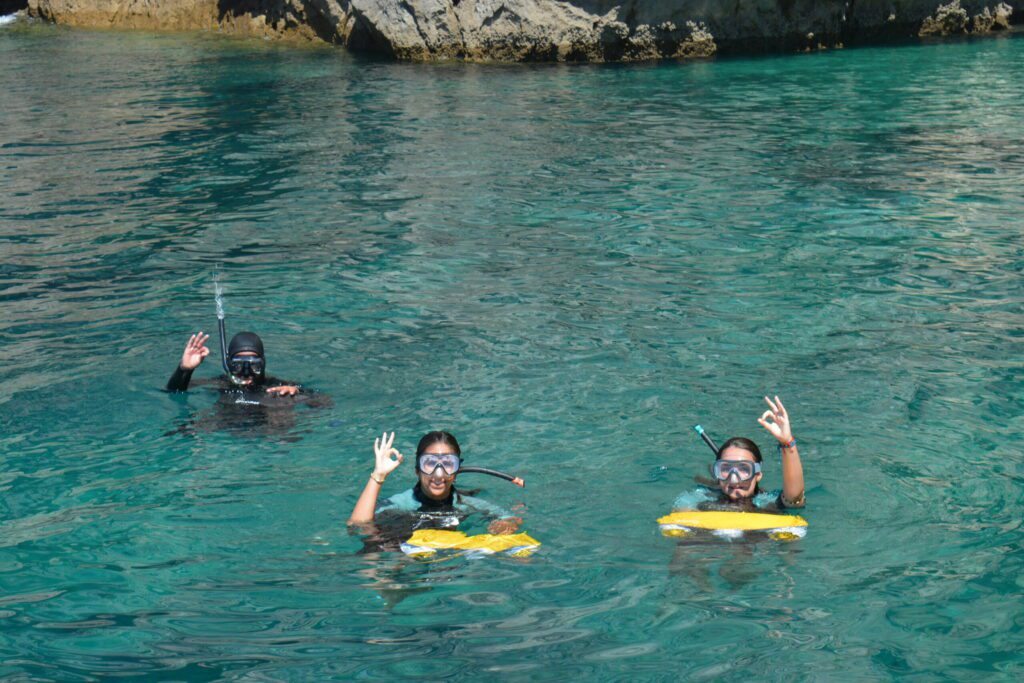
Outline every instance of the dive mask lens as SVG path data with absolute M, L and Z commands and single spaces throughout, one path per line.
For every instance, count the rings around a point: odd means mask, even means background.
M 453 475 L 459 470 L 460 462 L 460 457 L 456 454 L 422 454 L 419 460 L 419 470 L 427 474 L 432 474 L 439 466 L 449 476 Z
M 716 460 L 711 469 L 714 477 L 721 481 L 726 481 L 735 473 L 739 481 L 748 481 L 761 471 L 760 463 L 746 460 Z
M 228 364 L 228 368 L 233 375 L 242 376 L 254 376 L 259 375 L 263 372 L 264 364 L 263 358 L 256 356 L 239 356 L 231 358 Z

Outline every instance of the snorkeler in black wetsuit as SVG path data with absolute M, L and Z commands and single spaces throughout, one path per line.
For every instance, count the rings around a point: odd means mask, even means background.
M 259 336 L 251 332 L 240 332 L 232 338 L 228 347 L 225 362 L 227 373 L 222 379 L 226 384 L 224 389 L 252 393 L 263 393 L 281 396 L 294 396 L 302 391 L 301 387 L 295 383 L 282 381 L 266 375 L 266 362 L 263 344 Z M 201 331 L 190 337 L 178 366 L 167 383 L 166 389 L 171 392 L 187 391 L 194 370 L 198 367 L 211 352 L 205 344 L 209 337 Z
M 295 425 L 291 408 L 298 403 L 311 407 L 326 407 L 331 401 L 325 396 L 305 389 L 296 383 L 280 380 L 266 375 L 266 358 L 262 341 L 254 332 L 240 332 L 233 337 L 227 346 L 223 363 L 225 374 L 214 380 L 200 381 L 204 384 L 215 384 L 220 393 L 215 414 L 174 431 L 187 432 L 195 428 L 204 431 L 210 429 L 246 429 L 271 427 L 274 431 L 286 431 Z M 180 362 L 165 387 L 168 392 L 184 392 L 189 388 L 193 372 L 211 352 L 205 344 L 210 337 L 201 331 L 189 337 Z

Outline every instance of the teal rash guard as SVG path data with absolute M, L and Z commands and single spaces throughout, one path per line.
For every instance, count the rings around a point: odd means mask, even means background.
M 420 529 L 450 529 L 458 527 L 475 513 L 487 521 L 515 517 L 509 511 L 480 499 L 460 493 L 453 488 L 449 497 L 443 500 L 434 500 L 423 494 L 418 481 L 415 486 L 380 502 L 376 510 L 374 523 L 369 533 L 364 535 L 361 554 L 400 550 L 401 543 L 408 539 L 413 532 Z
M 685 492 L 679 495 L 673 504 L 673 511 L 699 510 L 704 511 L 730 511 L 737 510 L 739 506 L 735 503 L 728 500 L 717 490 L 702 486 L 692 491 Z M 760 491 L 751 500 L 754 507 L 763 512 L 779 512 L 788 508 L 783 502 L 782 491 Z
M 376 514 L 389 513 L 421 513 L 423 517 L 434 521 L 428 526 L 435 527 L 439 521 L 442 528 L 458 526 L 460 519 L 475 512 L 489 519 L 502 519 L 515 517 L 509 511 L 480 499 L 460 493 L 453 487 L 449 497 L 443 500 L 435 500 L 423 494 L 418 482 L 414 487 L 388 498 L 379 505 Z M 413 528 L 421 528 L 419 523 Z

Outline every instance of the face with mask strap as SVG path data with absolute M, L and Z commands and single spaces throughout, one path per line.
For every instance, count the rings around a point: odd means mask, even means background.
M 254 383 L 259 374 L 255 369 L 252 361 L 245 362 L 245 359 L 262 360 L 257 353 L 250 351 L 245 351 L 232 355 L 228 368 L 232 370 L 231 379 L 234 384 L 242 386 L 248 386 Z
M 725 479 L 718 478 L 718 483 L 721 491 L 732 501 L 737 501 L 749 498 L 753 496 L 757 486 L 763 475 L 759 472 L 746 480 L 741 479 L 740 468 L 729 468 L 725 466 L 722 473 L 726 475 Z M 731 445 L 722 450 L 719 456 L 719 461 L 733 462 L 738 461 L 743 461 L 750 463 L 741 469 L 748 467 L 753 469 L 756 459 L 750 451 L 735 445 Z
M 263 377 L 265 369 L 265 363 L 262 340 L 256 334 L 249 332 L 240 332 L 233 337 L 230 343 L 228 351 L 228 364 L 229 376 L 233 384 L 240 386 L 250 386 L 258 382 Z
M 435 500 L 443 500 L 449 496 L 456 477 L 455 472 L 449 474 L 443 466 L 435 464 L 434 469 L 429 472 L 423 471 L 425 463 L 434 463 L 439 459 L 426 456 L 453 456 L 457 459 L 458 455 L 452 447 L 445 443 L 438 441 L 427 446 L 417 458 L 417 472 L 422 493 Z M 443 457 L 439 460 L 449 460 Z

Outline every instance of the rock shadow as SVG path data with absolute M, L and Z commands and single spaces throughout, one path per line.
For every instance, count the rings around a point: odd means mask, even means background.
M 28 6 L 28 0 L 0 0 L 0 16 L 13 14 L 23 10 L 27 10 Z

